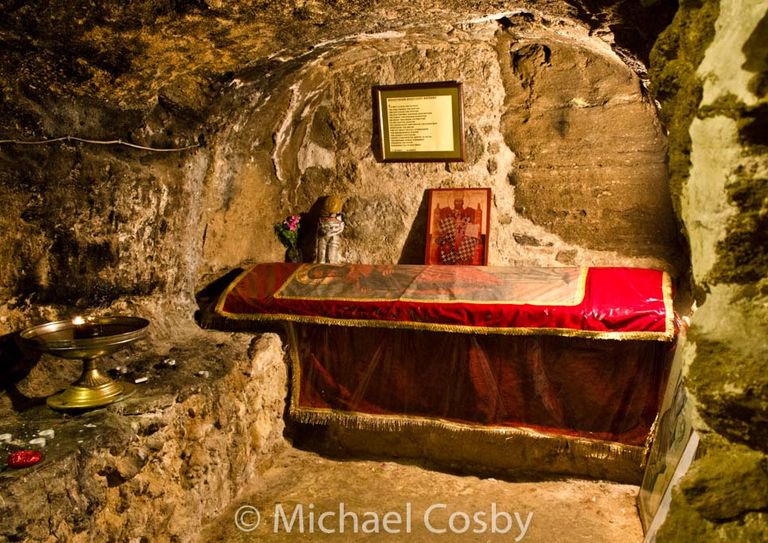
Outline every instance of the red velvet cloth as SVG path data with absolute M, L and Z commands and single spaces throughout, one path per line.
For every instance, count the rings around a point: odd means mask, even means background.
M 362 331 L 347 327 L 296 324 L 298 365 L 294 364 L 299 386 L 294 392 L 292 413 L 300 419 L 303 413 L 324 413 L 343 412 L 383 419 L 396 418 L 407 422 L 414 417 L 463 423 L 480 427 L 527 427 L 546 432 L 618 442 L 629 445 L 643 445 L 658 410 L 659 394 L 669 344 L 645 341 L 623 341 L 537 336 L 472 335 L 373 328 Z
M 274 321 L 294 323 L 293 383 L 291 413 L 296 419 L 312 422 L 352 417 L 362 426 L 375 427 L 381 424 L 433 421 L 464 424 L 479 428 L 526 427 L 556 434 L 643 445 L 658 410 L 658 397 L 666 361 L 675 334 L 669 277 L 661 271 L 629 268 L 533 268 L 446 266 L 327 265 L 262 263 L 241 274 L 219 299 L 215 312 L 229 322 Z
M 408 328 L 426 330 L 508 334 L 550 334 L 617 339 L 651 339 L 671 341 L 675 335 L 669 277 L 659 270 L 628 268 L 524 268 L 448 266 L 324 265 L 274 263 L 257 265 L 241 275 L 219 300 L 215 311 L 224 317 L 242 320 L 275 320 L 355 326 Z

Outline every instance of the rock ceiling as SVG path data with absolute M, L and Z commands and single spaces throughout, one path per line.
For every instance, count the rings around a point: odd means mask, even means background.
M 4 53 L 0 62 L 0 129 L 5 137 L 36 137 L 60 135 L 63 124 L 98 132 L 98 117 L 82 119 L 82 114 L 64 111 L 52 116 L 50 108 L 61 109 L 61 102 L 74 101 L 122 112 L 129 127 L 159 102 L 194 121 L 243 70 L 264 69 L 330 43 L 336 43 L 360 35 L 433 28 L 442 33 L 449 27 L 489 16 L 509 25 L 570 26 L 610 44 L 635 70 L 642 73 L 650 45 L 676 9 L 676 1 L 594 0 L 495 1 L 491 0 L 418 0 L 406 2 L 390 0 L 293 0 L 289 2 L 266 0 L 141 0 L 136 2 L 80 0 L 65 2 L 2 0 L 0 6 L 4 16 L 0 26 L 0 39 Z

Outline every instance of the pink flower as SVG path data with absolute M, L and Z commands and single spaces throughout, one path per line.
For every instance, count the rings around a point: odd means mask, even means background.
M 295 249 L 297 246 L 301 219 L 300 215 L 291 215 L 281 222 L 274 225 L 274 230 L 281 243 L 286 247 L 290 249 Z
M 292 215 L 286 219 L 285 223 L 287 227 L 290 231 L 296 231 L 298 228 L 300 221 L 300 216 L 298 215 Z

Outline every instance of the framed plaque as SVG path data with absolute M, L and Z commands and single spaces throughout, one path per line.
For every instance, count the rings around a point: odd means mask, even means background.
M 464 160 L 464 142 L 462 96 L 462 84 L 455 81 L 384 86 L 373 87 L 374 103 L 374 110 L 379 127 L 380 155 L 383 161 L 397 162 L 420 161 L 439 161 L 443 162 Z

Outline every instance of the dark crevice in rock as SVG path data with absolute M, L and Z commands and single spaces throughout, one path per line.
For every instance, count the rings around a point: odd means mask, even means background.
M 617 53 L 628 61 L 628 64 L 644 72 L 643 66 L 648 66 L 651 49 L 659 35 L 671 22 L 678 8 L 678 0 L 663 0 L 650 6 L 646 3 L 635 0 L 615 0 L 607 2 L 600 0 L 567 0 L 567 3 L 573 6 L 577 19 L 585 22 L 596 35 L 611 33 L 613 38 L 613 46 Z
M 729 202 L 738 209 L 738 214 L 728 220 L 724 239 L 718 242 L 717 248 L 718 260 L 710 275 L 711 283 L 729 283 L 750 284 L 768 276 L 768 179 L 755 178 L 751 172 L 740 172 L 726 187 Z
M 764 99 L 768 94 L 768 40 L 765 39 L 768 34 L 768 14 L 762 18 L 746 41 L 742 49 L 746 59 L 742 67 L 744 69 L 756 73 L 749 85 L 750 90 L 757 96 Z

